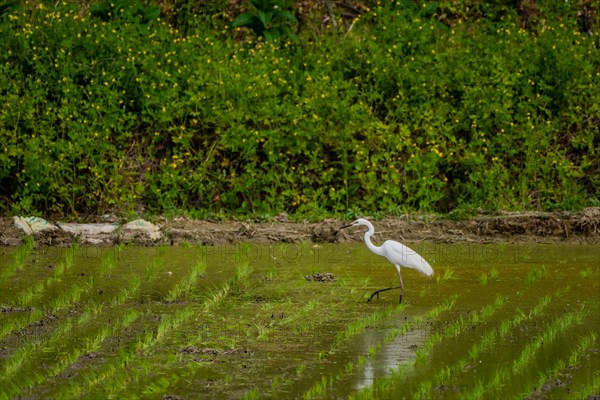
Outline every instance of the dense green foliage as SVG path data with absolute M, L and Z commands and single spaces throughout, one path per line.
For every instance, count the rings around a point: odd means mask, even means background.
M 480 207 L 487 209 L 572 209 L 599 204 L 600 172 L 600 28 L 582 29 L 577 2 L 538 1 L 537 15 L 525 23 L 515 7 L 499 7 L 470 16 L 445 2 L 416 5 L 410 0 L 372 8 L 348 26 L 325 30 L 319 36 L 307 28 L 292 42 L 254 40 L 252 31 L 227 30 L 226 21 L 206 13 L 186 19 L 185 30 L 156 14 L 156 9 L 137 1 L 121 2 L 121 8 L 84 7 L 72 2 L 13 8 L 0 16 L 0 213 L 78 214 L 148 210 L 154 213 L 192 212 L 197 216 L 269 216 L 285 211 L 301 216 L 320 217 L 333 214 L 394 213 L 418 210 L 439 212 Z

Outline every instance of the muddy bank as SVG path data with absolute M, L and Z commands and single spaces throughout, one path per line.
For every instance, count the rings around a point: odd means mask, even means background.
M 432 215 L 410 215 L 373 220 L 376 229 L 375 240 L 393 239 L 408 242 L 463 243 L 584 243 L 593 244 L 600 243 L 600 208 L 595 207 L 578 212 L 513 212 L 481 213 L 468 220 L 455 221 Z M 331 218 L 317 223 L 288 222 L 284 217 L 275 222 L 215 222 L 182 218 L 169 219 L 157 218 L 151 221 L 160 229 L 161 237 L 149 237 L 143 234 L 125 235 L 122 229 L 96 237 L 57 230 L 40 232 L 33 235 L 37 246 L 70 246 L 75 240 L 84 245 L 93 246 L 112 245 L 120 243 L 133 243 L 141 245 L 168 245 L 191 244 L 222 245 L 245 242 L 258 243 L 296 243 L 300 242 L 331 243 L 362 241 L 362 229 L 337 230 L 344 222 Z M 14 246 L 21 243 L 26 233 L 16 227 L 11 217 L 0 217 L 0 246 Z

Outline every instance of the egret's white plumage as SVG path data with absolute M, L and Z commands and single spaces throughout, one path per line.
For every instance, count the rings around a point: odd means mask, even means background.
M 374 227 L 368 220 L 360 218 L 349 224 L 341 227 L 340 229 L 355 226 L 364 226 L 368 227 L 368 231 L 364 235 L 364 239 L 367 246 L 374 253 L 385 257 L 395 266 L 398 274 L 400 285 L 376 291 L 370 296 L 369 301 L 376 295 L 378 296 L 380 292 L 400 288 L 400 302 L 402 301 L 403 291 L 403 284 L 401 274 L 401 267 L 405 267 L 414 269 L 428 276 L 432 276 L 434 272 L 430 264 L 421 256 L 407 246 L 392 240 L 387 240 L 380 246 L 374 245 L 371 241 L 371 237 L 374 233 Z

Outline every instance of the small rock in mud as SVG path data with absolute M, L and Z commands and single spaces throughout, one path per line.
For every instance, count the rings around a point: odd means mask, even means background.
M 315 274 L 305 276 L 306 281 L 325 282 L 332 282 L 337 280 L 337 278 L 331 273 L 325 272 L 327 273 L 313 273 Z
M 447 386 L 443 384 L 440 384 L 440 385 L 433 388 L 433 390 L 442 392 L 445 391 L 451 390 L 452 391 L 457 391 L 458 389 L 457 387 L 453 385 L 451 386 Z

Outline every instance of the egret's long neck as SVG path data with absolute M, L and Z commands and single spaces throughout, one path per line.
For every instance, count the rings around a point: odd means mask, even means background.
M 384 255 L 383 253 L 383 249 L 379 246 L 374 245 L 371 241 L 371 237 L 374 233 L 374 228 L 369 226 L 369 230 L 365 233 L 364 238 L 366 244 L 369 249 L 376 254 L 380 255 Z

